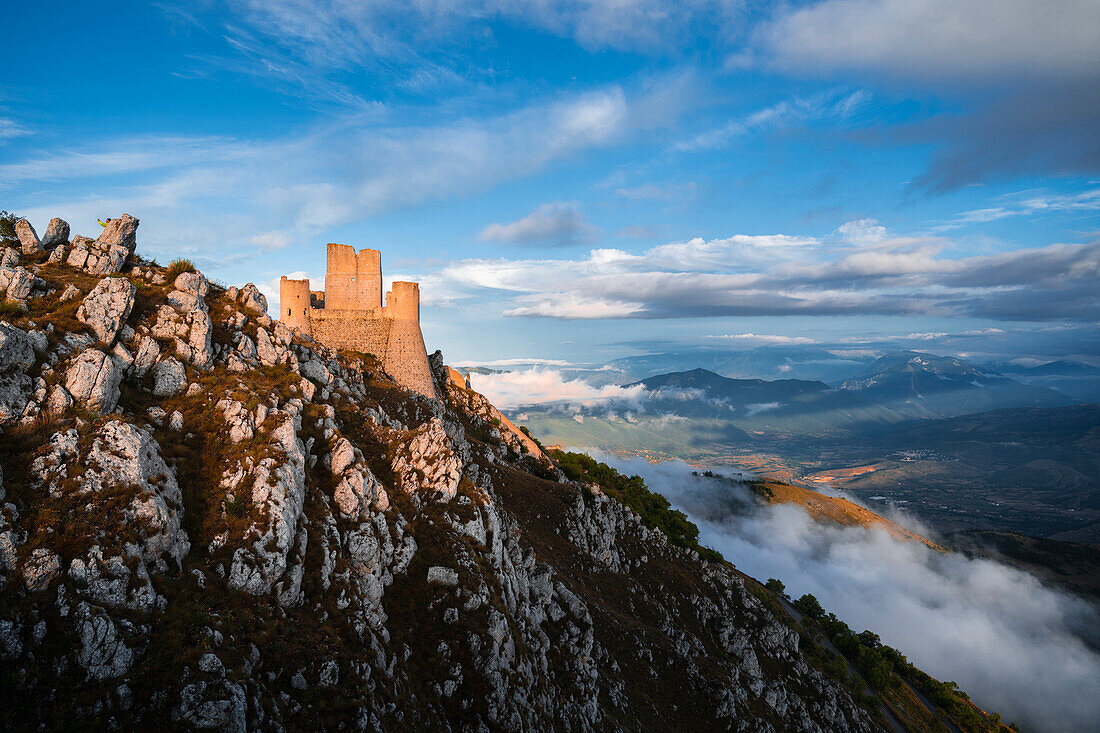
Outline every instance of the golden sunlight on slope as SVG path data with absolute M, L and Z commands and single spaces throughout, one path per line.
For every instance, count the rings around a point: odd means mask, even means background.
M 811 489 L 797 486 L 766 478 L 753 483 L 759 494 L 769 503 L 788 503 L 800 506 L 817 521 L 832 521 L 844 526 L 882 527 L 895 538 L 921 542 L 934 549 L 943 551 L 941 546 L 918 534 L 847 499 L 825 495 Z

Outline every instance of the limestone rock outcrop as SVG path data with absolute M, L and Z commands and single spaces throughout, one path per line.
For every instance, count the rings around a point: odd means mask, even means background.
M 82 352 L 69 367 L 66 373 L 65 387 L 74 399 L 87 405 L 90 410 L 102 414 L 108 413 L 115 409 L 119 398 L 123 371 L 112 357 L 98 349 L 91 348 Z
M 134 303 L 136 288 L 131 282 L 123 278 L 103 278 L 84 299 L 76 314 L 77 318 L 89 328 L 99 341 L 111 346 L 129 315 Z
M 68 244 L 70 233 L 70 227 L 68 223 L 61 219 L 55 217 L 49 222 L 44 234 L 41 239 L 41 244 L 45 250 L 53 250 L 59 246 Z
M 119 272 L 136 247 L 136 231 L 139 221 L 127 213 L 118 218 L 110 220 L 99 237 L 95 240 L 80 236 L 74 238 L 66 262 L 91 274 L 110 274 Z
M 16 235 L 20 243 L 23 255 L 32 255 L 43 251 L 43 246 L 33 226 L 25 219 L 21 219 L 15 222 L 14 227 Z

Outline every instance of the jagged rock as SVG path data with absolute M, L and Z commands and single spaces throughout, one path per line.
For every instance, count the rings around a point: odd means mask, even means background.
M 168 425 L 170 429 L 178 431 L 182 430 L 184 425 L 184 419 L 182 414 L 180 411 L 176 410 L 169 416 Z
M 69 575 L 78 589 L 78 595 L 97 604 L 111 608 L 120 608 L 147 613 L 155 608 L 157 596 L 144 563 L 127 563 L 131 553 L 105 556 L 101 547 L 95 544 L 85 557 L 74 558 L 70 564 Z
M 259 328 L 257 331 L 256 348 L 258 357 L 262 364 L 266 366 L 273 366 L 279 362 L 279 355 L 274 346 L 267 331 L 263 328 Z
M 0 268 L 13 268 L 19 264 L 20 259 L 20 255 L 19 251 L 11 247 L 5 247 L 0 250 Z
M 255 425 L 251 414 L 243 404 L 237 401 L 225 399 L 218 402 L 215 406 L 223 412 L 228 429 L 231 442 L 236 443 L 251 439 L 255 432 Z
M 46 548 L 37 548 L 31 552 L 30 556 L 23 568 L 23 573 L 26 586 L 29 592 L 39 592 L 46 589 L 52 581 L 56 578 L 60 571 L 60 559 L 57 554 Z
M 14 223 L 15 232 L 19 240 L 21 246 L 22 254 L 27 255 L 32 255 L 43 251 L 42 244 L 33 226 L 25 219 L 20 219 Z
M 149 336 L 143 336 L 140 342 L 131 367 L 131 372 L 136 376 L 140 377 L 145 375 L 148 371 L 157 361 L 160 355 L 160 349 L 158 344 L 155 339 Z
M 81 295 L 81 291 L 72 284 L 71 283 L 67 285 L 60 298 L 62 302 L 70 300 Z
M 110 274 L 119 272 L 136 247 L 136 231 L 139 221 L 126 213 L 119 218 L 110 220 L 98 238 L 94 240 L 81 236 L 75 236 L 66 261 L 69 265 L 80 268 L 91 274 Z
M 230 587 L 256 595 L 269 593 L 287 570 L 288 558 L 301 516 L 305 492 L 305 466 L 304 447 L 297 436 L 296 418 L 288 417 L 271 434 L 271 447 L 281 454 L 278 458 L 265 458 L 259 461 L 252 473 L 251 500 L 264 518 L 264 523 L 253 528 L 259 531 L 259 538 L 235 551 L 228 581 Z
M 60 263 L 64 262 L 67 254 L 67 249 L 66 244 L 63 243 L 56 246 L 50 253 L 48 260 L 49 263 Z
M 7 299 L 22 300 L 28 297 L 35 283 L 35 278 L 33 274 L 21 266 L 17 266 L 13 268 L 0 268 L 0 291 L 6 292 Z
M 111 357 L 97 349 L 86 349 L 74 360 L 67 370 L 65 386 L 74 399 L 87 405 L 90 409 L 103 415 L 115 409 L 120 395 L 119 386 L 123 376 L 123 371 Z
M 74 401 L 70 393 L 63 386 L 58 384 L 50 391 L 47 403 L 47 409 L 49 413 L 56 416 L 63 414 L 72 407 Z
M 453 587 L 458 585 L 459 579 L 458 573 L 454 569 L 440 566 L 431 566 L 427 572 L 427 582 Z
M 61 219 L 56 217 L 51 219 L 41 240 L 44 249 L 51 250 L 61 245 L 67 244 L 70 236 L 70 228 L 68 223 Z
M 153 370 L 154 385 L 153 393 L 158 396 L 168 396 L 178 394 L 183 391 L 187 384 L 186 373 L 184 365 L 172 356 L 154 365 Z
M 0 322 L 0 373 L 16 369 L 27 369 L 35 363 L 35 352 L 31 341 L 27 333 L 21 329 L 4 322 Z
M 266 314 L 268 306 L 266 298 L 253 283 L 249 283 L 240 289 L 237 296 L 237 300 L 241 303 L 243 308 L 255 314 Z
M 223 731 L 227 733 L 243 733 L 246 729 L 247 698 L 244 691 L 238 683 L 223 680 L 215 682 L 201 681 L 185 685 L 180 693 L 179 701 L 172 712 L 173 720 L 186 722 L 191 729 Z
M 98 238 L 96 242 L 103 245 L 124 247 L 131 254 L 136 247 L 136 230 L 139 224 L 139 220 L 132 216 L 124 213 L 118 218 L 110 219 Z
M 12 660 L 17 659 L 22 656 L 23 650 L 23 643 L 21 637 L 22 626 L 18 622 L 7 619 L 0 619 L 0 659 L 7 660 Z
M 126 645 L 114 621 L 103 609 L 91 606 L 84 601 L 78 605 L 75 615 L 77 630 L 81 645 L 77 658 L 82 667 L 86 670 L 89 678 L 99 680 L 118 677 L 128 672 L 133 663 L 133 653 Z
M 88 326 L 98 340 L 108 345 L 112 344 L 129 315 L 134 303 L 136 288 L 130 281 L 123 278 L 108 278 L 102 279 L 85 298 L 76 315 L 81 322 Z
M 433 417 L 426 425 L 416 431 L 410 440 L 401 447 L 393 461 L 393 471 L 402 477 L 402 483 L 407 491 L 421 490 L 438 492 L 444 502 L 455 497 L 462 475 L 463 462 L 455 452 L 442 422 L 439 418 Z
M 176 290 L 169 293 L 167 297 L 168 303 L 178 310 L 182 314 L 187 314 L 197 310 L 206 310 L 207 307 L 204 300 L 196 294 L 189 292 Z
M 205 277 L 200 273 L 196 272 L 187 272 L 179 275 L 174 282 L 174 286 L 177 290 L 186 292 L 194 295 L 201 299 L 205 298 L 209 291 L 209 284 Z

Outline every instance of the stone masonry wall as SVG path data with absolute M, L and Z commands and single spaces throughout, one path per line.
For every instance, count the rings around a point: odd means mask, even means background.
M 344 348 L 372 354 L 385 363 L 392 320 L 384 317 L 380 308 L 373 311 L 336 311 L 326 309 L 311 311 L 311 329 L 313 338 L 331 348 Z

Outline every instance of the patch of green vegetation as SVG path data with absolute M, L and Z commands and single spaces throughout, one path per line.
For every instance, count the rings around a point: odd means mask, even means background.
M 25 312 L 24 308 L 20 303 L 6 299 L 0 302 L 0 317 L 7 317 L 14 318 L 21 317 Z
M 545 448 L 541 442 L 533 435 L 527 426 L 520 425 L 519 428 L 526 436 L 534 442 L 537 447 L 545 453 Z
M 556 450 L 550 455 L 570 480 L 596 484 L 606 493 L 639 514 L 645 526 L 662 531 L 673 545 L 697 551 L 705 559 L 719 562 L 723 560 L 721 554 L 714 550 L 700 545 L 698 541 L 699 529 L 683 512 L 673 509 L 665 497 L 648 489 L 641 476 L 624 476 L 615 469 L 584 454 Z
M 14 229 L 14 225 L 21 217 L 17 214 L 6 211 L 0 211 L 0 246 L 18 246 L 18 239 Z
M 878 635 L 868 630 L 856 634 L 834 614 L 825 611 L 816 597 L 806 593 L 792 604 L 797 610 L 814 621 L 824 634 L 859 672 L 870 687 L 881 693 L 903 684 L 902 679 L 907 680 L 945 712 L 967 733 L 997 733 L 1008 730 L 1017 730 L 1016 726 L 1003 724 L 998 714 L 986 714 L 975 706 L 955 682 L 940 682 L 913 665 L 901 652 L 881 642 Z
M 194 264 L 191 260 L 183 258 L 179 258 L 171 261 L 166 270 L 165 275 L 167 282 L 173 282 L 178 275 L 189 272 L 195 272 L 196 268 Z

